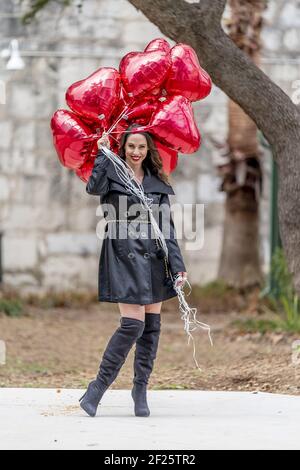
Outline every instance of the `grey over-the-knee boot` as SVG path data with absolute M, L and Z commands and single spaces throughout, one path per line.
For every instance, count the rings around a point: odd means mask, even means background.
M 157 352 L 161 327 L 161 314 L 146 313 L 144 330 L 142 336 L 137 341 L 134 362 L 134 373 L 133 386 L 131 394 L 135 405 L 135 415 L 137 416 L 146 417 L 150 415 L 150 411 L 147 402 L 147 386 L 153 367 Z
M 115 332 L 109 341 L 103 355 L 96 380 L 92 381 L 89 385 L 86 392 L 79 400 L 81 408 L 92 417 L 96 415 L 98 405 L 104 393 L 116 378 L 121 368 L 124 363 L 129 352 L 133 345 L 142 334 L 144 329 L 144 322 L 135 318 L 122 317 L 120 320 L 120 326 Z

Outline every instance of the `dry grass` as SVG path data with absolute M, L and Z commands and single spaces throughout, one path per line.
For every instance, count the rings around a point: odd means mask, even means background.
M 195 334 L 197 358 L 202 370 L 197 369 L 193 360 L 193 347 L 187 345 L 187 339 L 179 313 L 177 298 L 164 303 L 162 314 L 162 333 L 158 355 L 149 386 L 154 389 L 180 389 L 270 391 L 279 393 L 300 394 L 300 365 L 296 366 L 292 364 L 292 342 L 300 337 L 296 334 L 276 332 L 262 333 L 246 333 L 233 324 L 234 320 L 246 317 L 253 319 L 262 317 L 257 300 L 257 293 L 253 292 L 246 298 L 242 296 L 227 298 L 225 307 L 231 306 L 231 311 L 221 312 L 221 293 L 214 308 L 213 300 L 209 296 L 201 300 L 201 313 L 197 314 L 199 319 L 211 325 L 214 344 L 211 348 L 206 332 L 200 331 Z M 101 355 L 108 340 L 119 324 L 119 312 L 116 304 L 86 302 L 85 306 L 48 307 L 47 309 L 34 305 L 25 305 L 23 315 L 19 317 L 10 317 L 0 313 L 0 338 L 6 342 L 7 350 L 7 364 L 0 367 L 0 387 L 23 387 L 84 388 L 96 373 Z M 127 360 L 112 388 L 131 388 L 133 350 Z

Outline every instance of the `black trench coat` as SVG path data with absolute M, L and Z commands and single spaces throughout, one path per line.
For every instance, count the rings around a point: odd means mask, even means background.
M 114 165 L 100 149 L 96 157 L 92 173 L 86 187 L 87 194 L 99 195 L 106 221 L 105 231 L 101 251 L 99 264 L 98 293 L 99 301 L 118 303 L 137 304 L 144 305 L 159 302 L 176 296 L 170 276 L 178 272 L 186 270 L 176 238 L 176 232 L 170 210 L 169 194 L 175 194 L 172 188 L 151 172 L 149 168 L 145 167 L 145 175 L 142 183 L 145 194 L 153 200 L 152 212 L 160 227 L 163 232 L 168 249 L 169 263 L 166 263 L 162 249 L 158 247 L 153 233 L 152 224 L 148 223 L 149 219 L 148 212 L 143 209 L 137 196 L 130 194 L 116 173 Z M 117 219 L 126 222 L 111 222 Z M 134 208 L 133 212 L 129 208 Z

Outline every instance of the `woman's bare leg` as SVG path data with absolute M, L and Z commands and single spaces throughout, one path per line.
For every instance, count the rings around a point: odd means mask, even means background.
M 137 319 L 143 321 L 145 321 L 145 306 L 137 304 L 118 303 L 119 308 L 121 316 L 121 317 L 125 317 Z
M 145 305 L 145 313 L 153 313 L 160 314 L 161 312 L 162 302 L 157 302 L 159 303 L 149 304 Z

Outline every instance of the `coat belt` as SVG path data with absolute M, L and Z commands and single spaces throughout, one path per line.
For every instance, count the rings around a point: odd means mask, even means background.
M 121 222 L 128 223 L 136 222 L 141 223 L 152 223 L 150 222 L 152 221 L 143 219 L 137 218 L 133 219 L 112 219 L 106 220 L 107 224 L 109 222 L 116 222 L 123 223 Z

